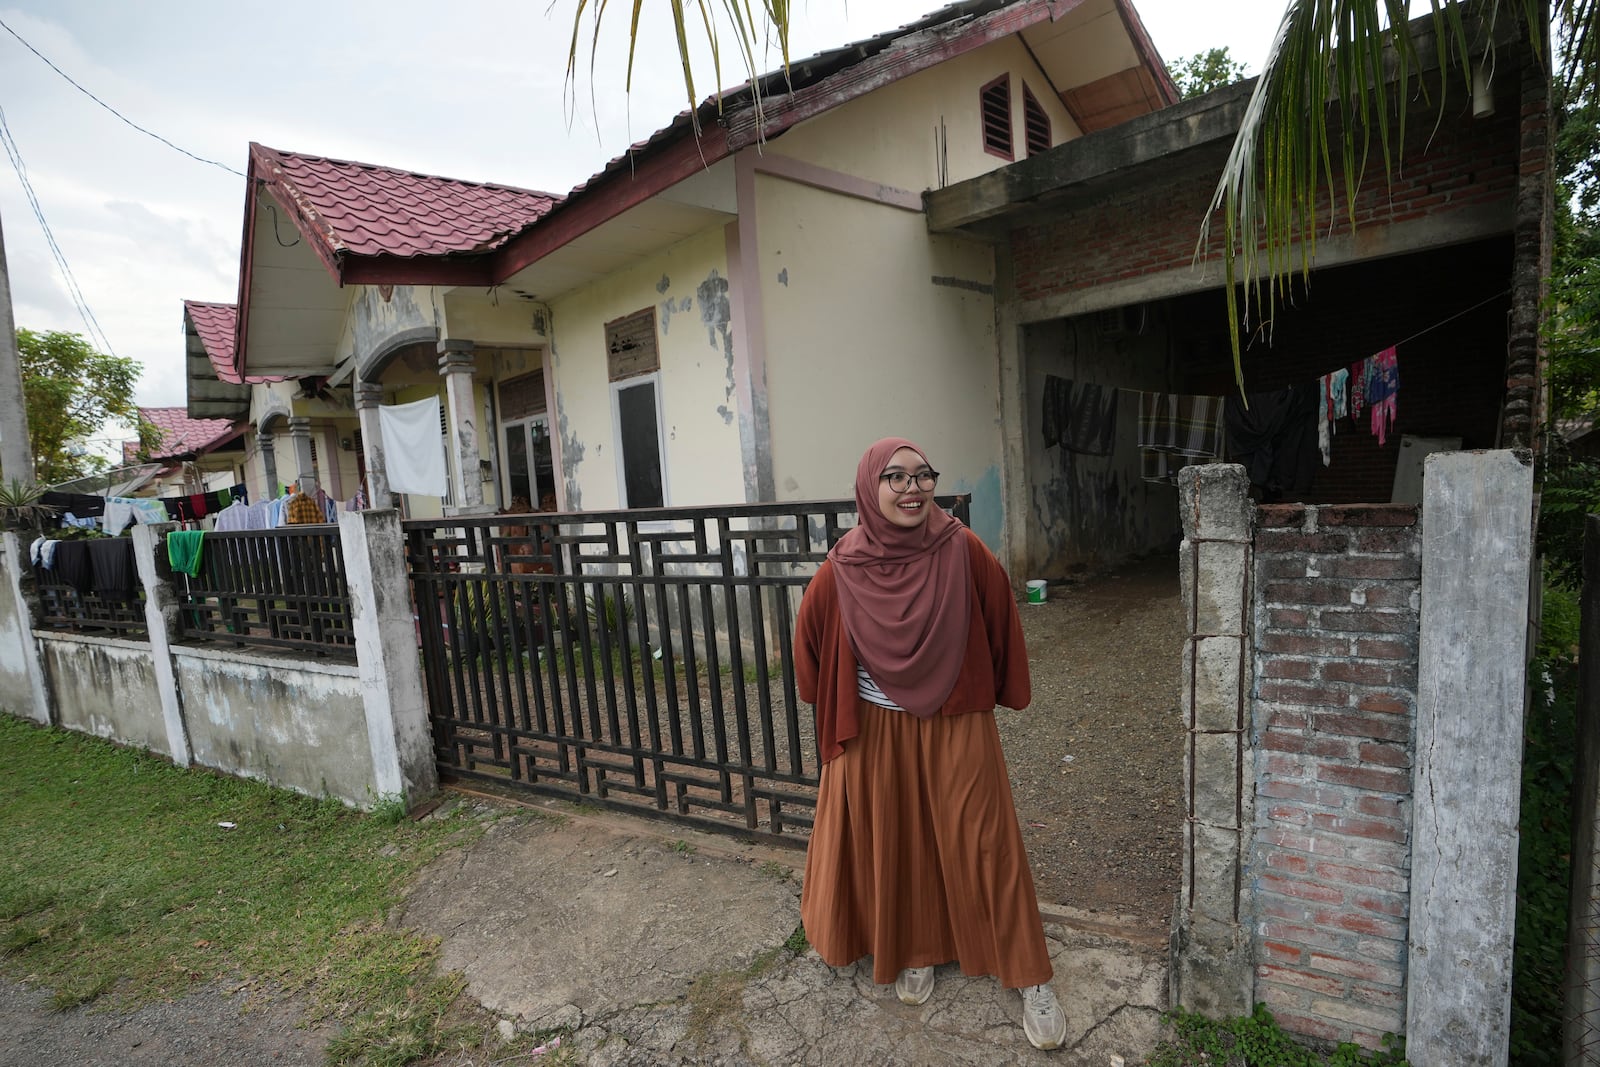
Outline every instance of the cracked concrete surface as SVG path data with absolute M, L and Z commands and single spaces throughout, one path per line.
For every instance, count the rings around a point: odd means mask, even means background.
M 564 1030 L 563 1047 L 595 1067 L 670 1064 L 1083 1064 L 1140 1063 L 1155 1045 L 1168 985 L 1164 945 L 1119 936 L 1115 917 L 1047 913 L 1046 931 L 1056 972 L 1053 983 L 1068 1020 L 1067 1048 L 1046 1054 L 1030 1048 L 1021 1030 L 1021 999 L 988 977 L 966 978 L 955 965 L 940 966 L 935 994 L 925 1006 L 907 1007 L 871 980 L 869 962 L 835 970 L 808 949 L 797 955 L 785 945 L 799 926 L 800 853 L 606 814 L 578 813 L 555 801 L 546 809 L 499 821 L 465 854 L 425 870 L 395 918 L 398 923 L 441 938 L 441 966 L 465 973 L 469 995 L 525 1030 Z

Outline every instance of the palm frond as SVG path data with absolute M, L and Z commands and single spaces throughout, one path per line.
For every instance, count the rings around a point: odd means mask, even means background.
M 1243 391 L 1241 324 L 1251 325 L 1253 315 L 1269 330 L 1272 313 L 1296 275 L 1308 278 L 1319 232 L 1319 195 L 1325 193 L 1330 211 L 1337 211 L 1341 193 L 1348 226 L 1355 229 L 1357 200 L 1375 149 L 1389 181 L 1403 153 L 1408 95 L 1415 72 L 1419 94 L 1436 107 L 1436 122 L 1441 122 L 1452 79 L 1471 91 L 1471 37 L 1460 0 L 1431 0 L 1430 26 L 1439 64 L 1435 76 L 1425 79 L 1405 0 L 1380 0 L 1363 0 L 1290 0 L 1201 226 L 1195 259 L 1203 258 L 1211 246 L 1213 217 L 1222 215 L 1222 248 L 1235 376 Z M 1562 26 L 1567 72 L 1591 84 L 1597 75 L 1592 25 L 1600 0 L 1556 0 L 1557 25 Z M 1492 42 L 1497 21 L 1516 17 L 1536 44 L 1543 40 L 1539 0 L 1484 0 L 1476 6 L 1485 40 Z

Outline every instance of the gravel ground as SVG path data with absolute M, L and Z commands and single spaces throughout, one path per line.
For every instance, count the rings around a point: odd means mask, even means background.
M 1051 585 L 1045 604 L 1020 606 L 1030 657 L 1034 700 L 1027 710 L 998 712 L 1018 813 L 1030 852 L 1040 903 L 1111 913 L 1158 934 L 1166 932 L 1180 880 L 1182 733 L 1178 704 L 1183 629 L 1176 557 L 1168 556 L 1135 563 L 1115 574 L 1076 584 Z

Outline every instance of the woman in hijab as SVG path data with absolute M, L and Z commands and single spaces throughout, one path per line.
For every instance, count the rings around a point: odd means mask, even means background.
M 871 953 L 877 983 L 894 982 L 900 1001 L 921 1005 L 933 994 L 935 966 L 955 960 L 965 975 L 991 974 L 1022 994 L 1025 1033 L 1035 1048 L 1056 1049 L 1065 1039 L 1066 1021 L 1049 983 L 1053 973 L 994 715 L 995 704 L 1022 709 L 1031 697 L 1026 650 L 1011 585 L 1001 565 L 977 537 L 933 502 L 938 476 L 921 449 L 903 438 L 886 438 L 872 445 L 860 461 L 854 488 L 860 523 L 838 542 L 801 599 L 795 647 L 800 696 L 815 705 L 822 770 L 802 896 L 802 917 L 809 941 L 830 966 L 845 966 Z

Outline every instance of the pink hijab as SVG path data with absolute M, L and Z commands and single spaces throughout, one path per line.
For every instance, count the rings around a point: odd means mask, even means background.
M 879 479 L 896 450 L 909 447 L 927 462 L 923 450 L 904 438 L 884 438 L 869 447 L 858 465 L 855 493 L 859 524 L 842 537 L 828 556 L 833 561 L 842 620 L 854 654 L 883 692 L 897 705 L 925 719 L 936 713 L 951 693 L 962 668 L 970 623 L 971 597 L 970 562 L 963 524 L 930 502 L 925 522 L 913 529 L 896 526 L 878 510 Z

